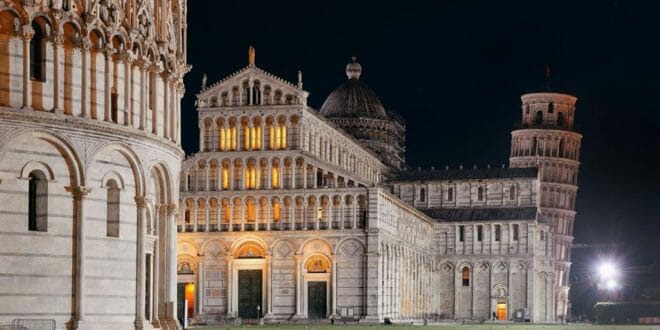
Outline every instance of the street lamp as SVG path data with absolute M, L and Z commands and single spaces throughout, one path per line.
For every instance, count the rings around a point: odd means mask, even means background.
M 598 282 L 598 288 L 601 290 L 606 290 L 609 292 L 613 292 L 621 288 L 620 281 L 620 270 L 617 264 L 611 261 L 607 260 L 599 264 L 597 268 Z
M 605 261 L 599 266 L 598 271 L 601 278 L 602 279 L 606 281 L 609 279 L 612 279 L 618 276 L 618 270 L 615 264 L 610 261 Z

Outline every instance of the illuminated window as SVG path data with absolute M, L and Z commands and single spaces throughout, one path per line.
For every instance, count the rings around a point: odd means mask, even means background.
M 470 272 L 468 267 L 464 267 L 462 270 L 462 286 L 469 286 L 470 284 Z
M 229 141 L 228 145 L 227 145 L 230 150 L 235 151 L 237 150 L 237 131 L 236 127 L 231 127 L 229 137 L 228 136 Z
M 279 202 L 274 202 L 273 205 L 273 221 L 275 222 L 279 222 L 281 217 L 280 214 L 280 206 Z
M 44 173 L 40 171 L 32 171 L 29 176 L 28 211 L 28 230 L 33 231 L 47 231 L 47 222 L 48 194 L 47 179 Z
M 272 170 L 271 178 L 272 188 L 279 188 L 280 177 L 280 173 L 279 168 L 275 167 L 273 167 Z
M 223 127 L 220 127 L 218 130 L 220 149 L 222 151 L 224 151 L 228 149 L 229 142 L 227 136 L 228 135 L 227 133 L 228 129 Z
M 254 222 L 256 218 L 256 214 L 254 202 L 252 201 L 248 201 L 246 207 L 246 217 L 248 222 Z
M 319 221 L 323 220 L 323 209 L 322 207 L 318 207 L 317 212 L 317 217 Z
M 106 237 L 119 237 L 120 211 L 120 191 L 118 185 L 116 181 L 111 179 L 107 183 L 107 197 L 106 204 L 107 202 L 106 213 Z
M 255 167 L 252 166 L 245 169 L 245 185 L 246 189 L 257 189 L 259 186 L 260 177 L 259 172 Z
M 224 221 L 228 223 L 230 219 L 231 215 L 231 209 L 229 205 L 225 205 L 223 206 L 224 212 Z
M 222 189 L 229 189 L 229 170 L 227 167 L 223 167 L 222 170 Z

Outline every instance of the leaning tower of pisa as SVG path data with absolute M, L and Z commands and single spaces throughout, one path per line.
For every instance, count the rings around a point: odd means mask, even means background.
M 541 184 L 540 189 L 540 219 L 552 225 L 555 238 L 553 252 L 555 263 L 555 316 L 557 321 L 565 320 L 568 306 L 569 278 L 573 225 L 575 217 L 575 199 L 578 188 L 577 181 L 581 135 L 574 130 L 574 119 L 576 98 L 569 94 L 549 93 L 533 93 L 522 95 L 522 121 L 512 133 L 510 167 L 538 167 Z

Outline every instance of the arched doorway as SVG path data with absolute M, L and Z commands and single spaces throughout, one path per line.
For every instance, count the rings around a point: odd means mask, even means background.
M 236 258 L 233 263 L 234 272 L 233 273 L 235 280 L 233 284 L 235 294 L 232 297 L 235 303 L 237 316 L 246 319 L 257 319 L 263 316 L 265 308 L 265 285 L 266 281 L 265 276 L 265 264 L 266 251 L 262 246 L 254 242 L 245 242 L 237 247 L 235 251 Z
M 330 296 L 331 264 L 328 258 L 322 254 L 314 254 L 307 259 L 304 266 L 305 274 L 303 275 L 304 279 L 304 285 L 306 301 L 306 311 L 308 319 L 322 319 L 327 317 L 329 308 Z

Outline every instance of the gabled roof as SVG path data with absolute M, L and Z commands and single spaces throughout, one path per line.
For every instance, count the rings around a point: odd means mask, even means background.
M 468 180 L 491 179 L 522 178 L 536 178 L 538 175 L 538 168 L 478 168 L 476 169 L 432 169 L 410 170 L 399 172 L 392 181 L 433 181 L 456 180 Z
M 536 220 L 538 212 L 536 207 L 517 207 L 513 208 L 502 207 L 498 208 L 439 208 L 419 209 L 430 217 L 441 222 L 448 221 L 495 221 L 518 220 Z
M 241 84 L 245 77 L 252 75 L 253 79 L 257 79 L 261 81 L 262 84 L 270 84 L 273 90 L 280 89 L 289 93 L 300 93 L 309 94 L 301 89 L 299 89 L 296 85 L 253 65 L 249 65 L 208 86 L 201 91 L 197 95 L 198 98 L 202 98 L 214 95 L 217 95 L 218 91 L 221 90 L 228 85 L 232 86 Z

